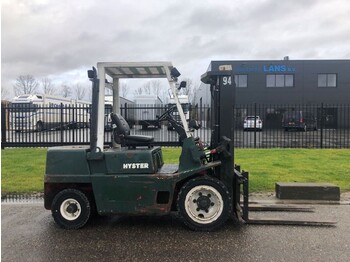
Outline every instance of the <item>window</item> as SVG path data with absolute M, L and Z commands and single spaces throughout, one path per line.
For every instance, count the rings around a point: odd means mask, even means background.
M 318 87 L 336 87 L 337 85 L 337 75 L 335 74 L 318 74 Z
M 247 75 L 235 75 L 235 81 L 236 87 L 243 88 L 247 88 Z
M 267 75 L 266 76 L 266 87 L 294 87 L 294 75 L 288 74 L 276 74 L 278 75 L 273 74 L 269 74 Z

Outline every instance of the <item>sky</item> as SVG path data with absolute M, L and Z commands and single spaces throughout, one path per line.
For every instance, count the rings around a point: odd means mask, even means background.
M 196 83 L 200 84 L 200 77 L 207 69 L 211 60 L 237 60 L 282 59 L 285 55 L 293 59 L 350 59 L 350 1 L 346 0 L 239 0 L 216 0 L 212 1 L 198 0 L 138 0 L 105 0 L 101 1 L 87 0 L 2 0 L 1 13 L 1 89 L 12 90 L 16 78 L 20 75 L 32 75 L 38 80 L 48 76 L 58 88 L 62 83 L 74 84 L 78 83 L 84 86 L 90 86 L 85 72 L 98 62 L 165 61 L 171 61 L 181 73 L 183 77 L 190 78 Z

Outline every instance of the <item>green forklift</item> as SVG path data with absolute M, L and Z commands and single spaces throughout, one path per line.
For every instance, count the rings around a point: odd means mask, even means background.
M 139 62 L 121 63 L 104 62 L 97 64 L 97 69 L 88 70 L 88 76 L 92 83 L 93 93 L 91 115 L 90 146 L 70 146 L 50 148 L 47 153 L 47 163 L 44 184 L 44 207 L 51 211 L 55 222 L 64 229 L 77 229 L 82 227 L 95 215 L 140 215 L 161 216 L 176 212 L 179 218 L 188 228 L 198 231 L 211 231 L 217 229 L 230 219 L 247 223 L 278 223 L 272 220 L 266 221 L 248 219 L 248 173 L 240 170 L 240 166 L 234 165 L 233 125 L 234 113 L 235 84 L 231 65 L 221 66 L 219 70 L 206 72 L 200 79 L 210 87 L 212 103 L 211 128 L 212 132 L 210 145 L 205 147 L 199 138 L 193 137 L 193 131 L 201 126 L 194 120 L 187 122 L 178 98 L 178 91 L 186 86 L 185 82 L 178 83 L 179 71 L 169 62 Z M 129 125 L 119 113 L 119 80 L 126 78 L 163 78 L 167 80 L 176 105 L 159 116 L 157 120 L 170 122 L 179 136 L 179 144 L 182 148 L 178 165 L 164 163 L 161 149 L 151 136 L 131 135 Z M 113 111 L 110 116 L 112 121 L 112 144 L 105 147 L 104 116 L 104 99 L 107 76 L 112 79 L 113 101 Z M 179 114 L 181 122 L 174 121 L 172 111 L 176 109 Z M 285 221 L 281 224 L 296 224 L 295 221 Z M 244 195 L 241 205 L 241 191 Z

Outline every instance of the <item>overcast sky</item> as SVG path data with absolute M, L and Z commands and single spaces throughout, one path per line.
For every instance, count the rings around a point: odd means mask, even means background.
M 2 88 L 12 89 L 13 83 L 17 76 L 31 74 L 38 80 L 44 77 L 49 77 L 59 85 L 63 82 L 90 85 L 86 77 L 86 70 L 98 62 L 107 61 L 172 61 L 184 77 L 188 77 L 199 83 L 201 74 L 205 72 L 211 60 L 283 59 L 287 54 L 291 59 L 350 59 L 350 1 L 346 0 L 319 1 L 309 0 L 229 0 L 225 1 L 217 0 L 212 1 L 198 0 L 147 0 L 143 1 L 131 0 L 58 0 L 2 0 L 1 21 L 1 47 L 2 71 L 1 76 Z

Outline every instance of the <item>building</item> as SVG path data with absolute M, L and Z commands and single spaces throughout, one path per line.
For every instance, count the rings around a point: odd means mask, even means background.
M 282 114 L 286 107 L 294 105 L 314 105 L 320 107 L 321 104 L 328 105 L 325 114 L 329 115 L 328 119 L 333 119 L 331 126 L 336 126 L 338 117 L 344 117 L 344 114 L 338 111 L 337 106 L 343 104 L 350 105 L 350 59 L 334 60 L 291 60 L 287 57 L 283 60 L 240 60 L 212 61 L 209 66 L 208 70 L 218 70 L 220 65 L 232 65 L 236 86 L 236 105 L 243 105 L 254 104 L 265 105 L 270 104 L 275 106 L 268 108 L 262 114 Z M 195 103 L 199 106 L 210 104 L 210 91 L 207 85 L 202 84 L 197 92 Z M 241 112 L 241 118 L 250 113 L 248 112 Z M 284 105 L 279 107 L 275 105 Z
M 219 66 L 227 64 L 232 65 L 235 76 L 236 87 L 236 103 L 242 104 L 255 103 L 305 104 L 317 104 L 321 103 L 334 104 L 348 104 L 350 101 L 350 60 L 286 60 L 253 60 L 243 61 L 239 60 L 223 61 L 212 61 L 209 66 L 208 70 L 218 70 Z M 206 85 L 202 84 L 196 96 L 198 102 L 202 99 L 202 104 L 208 104 L 210 101 L 210 92 Z

